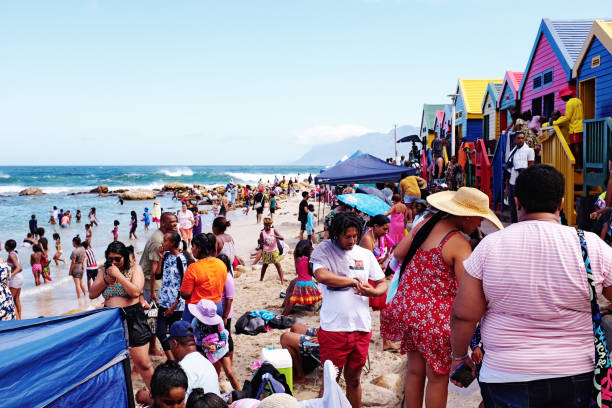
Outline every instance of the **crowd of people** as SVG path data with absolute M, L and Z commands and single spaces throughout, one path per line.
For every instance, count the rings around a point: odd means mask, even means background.
M 406 369 L 402 407 L 441 407 L 447 404 L 449 382 L 465 387 L 476 377 L 485 407 L 520 407 L 533 406 L 588 407 L 596 368 L 593 326 L 598 295 L 605 311 L 612 296 L 612 249 L 594 233 L 577 231 L 560 223 L 565 183 L 561 174 L 549 165 L 528 163 L 512 181 L 518 221 L 505 227 L 491 210 L 488 195 L 471 187 L 429 193 L 426 180 L 408 175 L 398 183 L 385 183 L 393 204 L 385 214 L 368 215 L 339 202 L 324 219 L 324 239 L 317 242 L 308 224 L 315 211 L 309 202 L 310 191 L 304 191 L 298 207 L 299 239 L 292 253 L 297 276 L 289 282 L 281 307 L 282 315 L 290 316 L 299 304 L 313 313 L 312 305 L 320 302 L 319 323 L 310 327 L 297 323 L 278 340 L 291 356 L 296 384 L 303 383 L 308 372 L 330 360 L 345 379 L 346 399 L 353 408 L 361 407 L 361 378 L 372 340 L 372 310 L 380 310 L 380 333 L 385 351 L 406 355 Z M 87 290 L 75 277 L 96 270 L 94 258 L 90 264 L 87 242 L 74 237 L 70 268 L 77 290 L 93 299 L 103 296 L 105 306 L 122 308 L 125 312 L 132 363 L 147 387 L 137 393 L 137 402 L 154 407 L 175 406 L 266 406 L 268 398 L 290 398 L 273 395 L 262 401 L 230 400 L 235 393 L 223 393 L 218 383 L 222 370 L 236 392 L 242 387 L 233 367 L 234 343 L 231 326 L 235 294 L 234 268 L 243 261 L 236 254 L 234 240 L 228 232 L 231 223 L 223 216 L 215 217 L 210 233 L 189 231 L 184 204 L 178 213 L 165 212 L 160 215 L 158 229 L 149 236 L 138 264 L 132 248 L 117 240 L 109 244 Z M 265 217 L 259 236 L 263 279 L 268 265 L 275 264 L 282 284 L 285 276 L 280 261 L 283 235 L 274 228 L 272 217 Z M 0 282 L 22 272 L 11 255 L 16 242 L 5 242 L 11 268 L 0 268 Z M 155 303 L 158 309 L 154 335 L 146 314 Z M 150 355 L 163 354 L 168 361 L 153 369 Z M 0 308 L 3 318 L 17 315 L 16 301 L 13 308 Z M 483 219 L 499 231 L 483 235 L 481 228 Z M 0 284 L 0 302 L 13 295 Z M 45 231 L 37 228 L 39 248 Z

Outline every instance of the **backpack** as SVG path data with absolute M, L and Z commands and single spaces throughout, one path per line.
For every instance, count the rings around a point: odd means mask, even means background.
M 276 329 L 287 329 L 292 327 L 292 326 L 295 322 L 294 320 L 285 316 L 280 315 L 276 315 L 275 317 L 268 321 L 268 325 L 273 328 Z
M 250 312 L 246 312 L 236 321 L 235 328 L 237 334 L 245 334 L 254 336 L 260 333 L 264 333 L 266 331 L 265 326 L 265 321 L 261 317 L 257 316 L 256 317 L 250 316 Z
M 259 399 L 259 396 L 266 394 L 268 395 L 274 393 L 285 393 L 291 395 L 293 395 L 287 383 L 285 375 L 280 373 L 273 365 L 265 361 L 250 380 L 246 380 L 242 389 L 242 391 L 232 391 L 232 401 L 236 401 L 240 399 L 248 398 Z
M 163 278 L 163 274 L 165 262 L 167 259 L 171 254 L 170 252 L 166 252 L 163 257 L 160 269 L 160 273 L 155 275 L 155 280 L 159 280 Z M 181 283 L 184 275 L 184 274 L 184 265 L 179 255 L 177 255 L 177 268 L 180 274 L 181 279 Z

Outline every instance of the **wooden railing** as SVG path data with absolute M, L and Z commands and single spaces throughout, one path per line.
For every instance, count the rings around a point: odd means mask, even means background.
M 611 159 L 608 155 L 608 149 L 612 142 L 612 118 L 608 117 L 607 118 L 587 120 L 583 121 L 584 125 L 583 155 L 584 171 L 583 169 L 584 180 L 582 188 L 583 196 L 587 195 L 588 186 L 602 186 L 607 178 L 608 174 L 608 160 Z
M 475 144 L 475 156 L 474 160 L 475 168 L 475 184 L 474 186 L 483 192 L 488 195 L 490 205 L 492 202 L 491 179 L 492 171 L 485 143 L 482 139 L 478 139 Z
M 575 159 L 566 141 L 565 137 L 557 125 L 543 130 L 543 136 L 540 136 L 539 140 L 542 144 L 542 163 L 548 164 L 554 167 L 563 174 L 565 181 L 565 190 L 563 211 L 569 225 L 576 225 L 576 212 L 574 206 L 574 171 Z

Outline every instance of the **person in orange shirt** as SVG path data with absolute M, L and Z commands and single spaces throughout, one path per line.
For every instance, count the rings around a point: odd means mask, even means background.
M 217 305 L 217 312 L 221 317 L 222 313 L 222 304 L 221 300 L 227 277 L 227 270 L 225 264 L 220 260 L 216 258 L 216 237 L 211 233 L 199 234 L 194 237 L 191 244 L 193 254 L 197 261 L 189 266 L 185 272 L 180 289 L 180 294 L 187 304 L 196 304 L 202 299 L 209 299 Z M 189 307 L 184 308 L 182 319 L 186 321 L 191 322 L 194 316 L 189 312 Z

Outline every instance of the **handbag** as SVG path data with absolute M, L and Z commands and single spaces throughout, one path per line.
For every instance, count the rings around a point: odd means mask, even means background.
M 612 407 L 612 382 L 608 379 L 612 378 L 612 369 L 606 340 L 605 331 L 603 330 L 600 310 L 597 301 L 597 295 L 593 279 L 592 271 L 586 243 L 582 229 L 577 229 L 577 233 L 580 241 L 582 256 L 585 266 L 589 285 L 594 336 L 595 352 L 595 365 L 592 395 L 591 398 L 590 407 L 604 407 L 608 408 Z
M 147 322 L 151 330 L 152 334 L 156 333 L 157 320 L 158 312 L 158 308 L 157 303 L 153 301 L 150 305 L 150 308 L 146 310 L 145 311 Z

